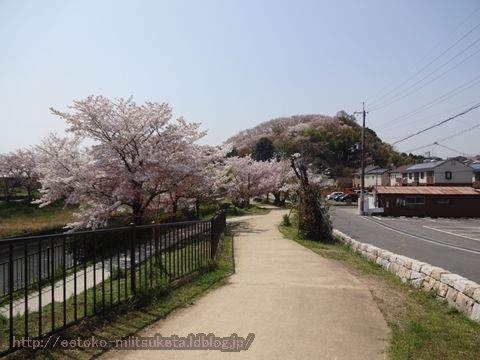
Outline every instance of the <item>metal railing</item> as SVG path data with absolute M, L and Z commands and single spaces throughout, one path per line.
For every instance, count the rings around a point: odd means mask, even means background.
M 0 239 L 0 357 L 18 348 L 14 342 L 14 338 L 41 338 L 70 326 L 85 318 L 95 315 L 151 289 L 163 286 L 206 267 L 215 256 L 220 237 L 226 226 L 225 212 L 209 220 L 135 226 L 109 229 L 8 239 Z

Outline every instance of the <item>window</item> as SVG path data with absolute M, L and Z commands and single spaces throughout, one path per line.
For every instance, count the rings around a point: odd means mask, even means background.
M 446 198 L 448 199 L 434 199 L 433 202 L 434 204 L 439 205 L 448 205 L 453 204 L 453 199 Z
M 424 172 L 421 172 L 420 174 L 420 178 L 423 179 L 424 179 Z
M 408 174 L 409 179 L 412 179 L 413 178 L 413 174 L 411 173 Z
M 452 172 L 450 171 L 445 171 L 445 179 L 447 180 L 451 180 L 452 178 Z
M 409 205 L 424 205 L 425 203 L 425 197 L 407 197 L 406 200 L 406 204 Z

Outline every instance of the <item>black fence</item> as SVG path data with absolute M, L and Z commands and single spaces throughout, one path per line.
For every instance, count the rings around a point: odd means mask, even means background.
M 226 226 L 225 212 L 220 214 L 208 221 L 194 221 L 154 225 L 134 226 L 119 228 L 8 239 L 0 240 L 0 357 L 18 348 L 16 339 L 30 338 L 42 338 L 67 327 L 83 319 L 97 314 L 153 288 L 160 287 L 193 273 L 207 266 L 215 256 L 220 237 Z

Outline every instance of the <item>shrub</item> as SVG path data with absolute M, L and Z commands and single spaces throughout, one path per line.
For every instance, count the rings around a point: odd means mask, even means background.
M 221 202 L 217 205 L 219 205 L 219 209 L 221 210 L 225 210 L 230 209 L 231 205 L 231 203 L 227 202 Z
M 286 214 L 284 214 L 283 219 L 283 225 L 286 226 L 291 226 L 291 224 L 290 217 Z

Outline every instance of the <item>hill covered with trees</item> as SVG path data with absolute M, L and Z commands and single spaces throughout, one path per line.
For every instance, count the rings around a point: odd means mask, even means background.
M 351 176 L 354 171 L 360 167 L 361 155 L 361 127 L 353 116 L 341 110 L 336 116 L 332 117 L 321 115 L 301 115 L 278 118 L 264 122 L 253 128 L 244 130 L 228 139 L 225 143 L 233 148 L 232 153 L 240 155 L 252 154 L 254 158 L 261 160 L 269 157 L 273 153 L 280 153 L 288 156 L 297 153 L 301 153 L 315 170 L 335 177 L 344 176 Z M 373 164 L 384 167 L 393 167 L 422 161 L 423 157 L 411 154 L 399 153 L 389 144 L 382 141 L 373 130 L 366 128 L 366 165 Z

